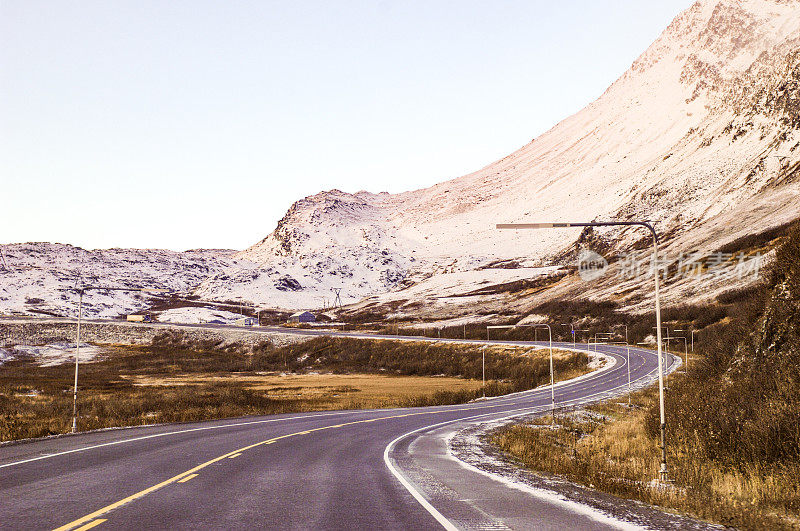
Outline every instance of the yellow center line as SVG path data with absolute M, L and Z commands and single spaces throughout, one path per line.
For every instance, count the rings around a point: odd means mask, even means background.
M 94 527 L 108 520 L 106 519 L 97 519 L 77 529 L 76 531 L 85 531 Z
M 196 472 L 224 459 L 234 457 L 245 451 L 262 445 L 271 444 L 281 439 L 309 433 L 313 431 L 318 431 L 344 427 L 382 420 L 387 420 L 412 416 L 427 415 L 442 413 L 442 411 L 427 411 L 425 412 L 409 413 L 355 421 L 287 434 L 249 445 L 230 452 L 200 464 L 193 468 L 106 506 L 78 519 L 57 528 L 53 531 L 80 531 L 98 525 L 107 520 L 103 519 L 94 521 L 92 520 L 126 504 L 141 498 L 161 488 L 173 483 L 187 481 L 197 476 Z M 446 412 L 468 411 L 474 408 L 448 409 Z
M 230 455 L 229 454 L 228 458 L 231 459 L 235 458 L 241 455 L 241 452 Z

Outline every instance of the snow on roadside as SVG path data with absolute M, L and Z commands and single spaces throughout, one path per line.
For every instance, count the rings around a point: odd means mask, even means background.
M 607 362 L 611 361 L 613 359 L 608 356 L 602 353 L 596 352 L 588 352 L 589 361 L 587 365 L 590 371 L 594 371 L 601 368 L 605 366 Z
M 232 312 L 201 307 L 181 307 L 163 311 L 157 317 L 157 321 L 162 322 L 191 324 L 214 323 L 227 324 L 232 323 L 244 316 Z
M 39 366 L 45 367 L 56 366 L 65 363 L 73 362 L 75 359 L 76 349 L 74 343 L 58 342 L 40 346 L 20 345 L 13 347 L 15 351 L 23 355 L 32 357 Z M 81 343 L 79 353 L 79 362 L 84 363 L 93 361 L 100 355 L 100 347 L 84 343 Z M 16 358 L 13 351 L 6 350 L 0 353 L 0 363 Z
M 1 365 L 5 362 L 14 359 L 14 354 L 8 349 L 0 348 L 0 365 Z

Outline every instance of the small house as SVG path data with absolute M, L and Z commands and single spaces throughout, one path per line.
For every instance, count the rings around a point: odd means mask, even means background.
M 127 321 L 132 322 L 144 322 L 148 323 L 153 321 L 150 314 L 128 314 L 127 317 Z
M 311 312 L 305 311 L 297 312 L 291 315 L 288 320 L 291 323 L 305 323 L 316 322 L 315 316 Z
M 236 320 L 235 323 L 236 326 L 255 326 L 257 323 L 257 319 L 254 317 L 244 317 Z

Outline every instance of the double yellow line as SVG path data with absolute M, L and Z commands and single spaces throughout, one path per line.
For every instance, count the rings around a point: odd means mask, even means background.
M 170 484 L 187 482 L 197 476 L 197 472 L 224 459 L 237 457 L 243 452 L 260 446 L 272 444 L 282 439 L 307 434 L 318 431 L 345 427 L 359 424 L 405 417 L 434 414 L 438 413 L 469 410 L 475 408 L 460 408 L 443 411 L 433 411 L 409 413 L 397 415 L 354 421 L 296 432 L 276 437 L 237 449 L 198 465 L 193 468 L 95 511 L 89 514 L 55 529 L 54 531 L 86 531 L 108 520 L 98 518 L 113 510 L 143 497 Z

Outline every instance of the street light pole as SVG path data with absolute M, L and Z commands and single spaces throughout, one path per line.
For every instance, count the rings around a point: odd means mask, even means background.
M 626 344 L 628 341 L 628 328 L 627 324 L 619 324 L 612 327 L 612 329 L 613 331 L 613 328 L 624 327 L 625 329 L 625 338 Z
M 573 349 L 577 348 L 576 347 L 576 339 L 574 325 L 573 323 L 568 324 L 564 323 L 560 324 L 563 326 L 570 326 L 571 328 L 572 337 L 573 341 Z
M 628 388 L 628 398 L 629 408 L 631 405 L 631 394 L 632 390 L 631 377 L 630 351 L 630 347 L 626 339 L 626 348 L 627 366 Z
M 686 360 L 685 374 L 688 374 L 688 365 L 689 367 L 688 358 L 689 358 L 688 353 L 688 344 L 686 336 L 671 336 L 666 339 L 679 339 L 684 341 L 684 356 Z M 674 329 L 672 332 L 683 331 L 681 330 Z
M 79 296 L 79 307 L 77 327 L 76 342 L 75 367 L 73 393 L 73 402 L 72 433 L 76 433 L 77 429 L 77 397 L 78 383 L 79 361 L 79 353 L 82 317 L 82 299 L 85 292 L 89 290 L 116 291 L 125 291 L 155 293 L 168 293 L 170 290 L 149 288 L 125 288 L 94 286 L 84 286 L 77 289 Z
M 599 335 L 608 336 L 606 339 L 610 340 L 613 335 L 612 333 L 607 333 L 599 332 L 595 334 L 595 342 L 594 340 L 595 347 L 595 351 L 597 354 L 598 350 L 598 344 L 599 346 L 598 337 Z
M 630 347 L 626 340 L 624 344 L 626 346 L 627 364 L 628 388 L 628 404 L 630 408 L 631 402 L 632 384 L 631 380 L 630 361 Z M 623 345 L 622 342 L 609 342 L 609 344 L 616 345 Z
M 80 334 L 81 330 L 82 310 L 82 300 L 84 291 L 82 288 L 79 292 L 79 306 L 76 343 L 75 366 L 74 378 L 73 397 L 73 406 L 72 433 L 76 433 L 77 429 L 77 389 L 78 381 L 79 359 Z
M 555 413 L 555 404 L 554 381 L 554 367 L 552 345 L 552 332 L 551 328 L 549 324 L 533 324 L 535 331 L 539 328 L 545 328 L 548 330 L 549 342 L 550 370 L 551 403 L 552 410 L 551 415 L 552 420 L 554 423 Z
M 642 221 L 618 221 L 614 222 L 553 223 L 503 224 L 496 224 L 497 229 L 545 229 L 558 228 L 616 226 L 634 226 L 643 227 L 649 230 L 652 236 L 653 246 L 653 263 L 655 298 L 655 306 L 657 333 L 657 350 L 659 370 L 659 397 L 660 419 L 661 458 L 661 465 L 658 477 L 663 481 L 667 481 L 666 442 L 666 424 L 664 390 L 664 368 L 662 364 L 663 355 L 662 348 L 661 321 L 661 311 L 659 287 L 659 272 L 657 268 L 658 250 L 658 236 L 652 224 Z
M 662 328 L 664 328 L 665 337 L 663 339 L 665 344 L 665 348 L 666 352 L 669 352 L 669 346 L 670 334 L 669 329 L 667 325 L 666 325 Z
M 482 380 L 483 398 L 486 398 L 485 389 L 485 355 L 486 345 L 484 345 L 482 349 Z
M 627 362 L 628 384 L 628 397 L 629 407 L 631 404 L 631 376 L 630 353 L 630 349 L 628 339 L 628 324 L 618 324 L 611 328 L 624 327 L 625 331 L 625 338 L 626 352 Z
M 538 323 L 536 324 L 499 325 L 487 326 L 487 342 L 489 339 L 489 333 L 490 329 L 509 329 L 519 327 L 544 328 L 548 329 L 549 339 L 550 369 L 551 393 L 552 409 L 554 414 L 555 408 L 554 381 L 554 367 L 552 345 L 552 331 L 549 324 L 544 324 Z
M 673 332 L 690 332 L 691 340 L 691 351 L 693 355 L 693 344 L 694 330 L 682 329 L 673 329 Z M 684 337 L 685 346 L 686 368 L 686 374 L 688 374 L 689 358 L 688 353 L 687 338 Z

